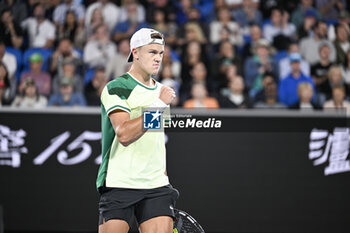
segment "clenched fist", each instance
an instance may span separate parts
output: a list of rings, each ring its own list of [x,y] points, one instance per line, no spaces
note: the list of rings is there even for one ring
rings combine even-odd
[[[163,101],[165,104],[169,105],[173,100],[176,96],[175,92],[172,88],[164,86],[162,86],[161,89],[159,99]]]

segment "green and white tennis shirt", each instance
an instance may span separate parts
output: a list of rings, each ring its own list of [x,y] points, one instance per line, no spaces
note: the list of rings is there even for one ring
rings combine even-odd
[[[109,118],[108,114],[117,109],[124,110],[130,114],[130,119],[134,119],[142,115],[142,109],[151,105],[159,96],[162,84],[155,81],[155,87],[150,87],[146,86],[133,77],[127,73],[107,83],[101,94],[102,128],[102,162],[99,169],[97,181],[97,188],[102,187],[105,181],[106,187],[111,187],[141,189],[148,189],[160,187],[170,183],[166,174],[166,155],[164,137],[164,132],[161,131],[153,132],[148,131],[137,140],[126,147],[119,142]]]

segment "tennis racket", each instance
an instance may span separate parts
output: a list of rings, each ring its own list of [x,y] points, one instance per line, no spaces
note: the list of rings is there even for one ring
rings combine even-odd
[[[199,223],[191,216],[187,213],[181,210],[175,209],[174,207],[175,218],[174,222],[173,233],[205,233],[205,232]]]

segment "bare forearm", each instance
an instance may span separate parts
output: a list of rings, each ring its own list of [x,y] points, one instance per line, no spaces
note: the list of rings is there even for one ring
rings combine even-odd
[[[47,39],[46,45],[45,43],[44,48],[51,49],[49,48],[53,47],[53,44],[54,40],[49,39],[48,41]]]
[[[20,48],[22,44],[23,40],[23,38],[19,37],[12,37],[11,39],[12,43],[15,48]]]
[[[23,40],[23,38],[19,36],[18,37],[14,29],[12,28],[10,28],[11,40],[12,43],[15,48],[17,48],[21,47]]]
[[[132,143],[139,139],[147,130],[142,127],[143,119],[142,115],[140,117],[124,122],[119,128],[115,129],[119,141],[122,145],[127,146]]]

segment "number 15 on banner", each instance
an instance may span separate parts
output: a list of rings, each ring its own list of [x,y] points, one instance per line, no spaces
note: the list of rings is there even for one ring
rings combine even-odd
[[[84,161],[90,157],[92,150],[90,145],[86,141],[94,141],[101,140],[101,132],[85,131],[80,135],[67,146],[67,150],[60,150],[57,155],[57,159],[61,164],[66,165],[73,165],[78,164]],[[51,140],[51,145],[47,148],[34,159],[33,163],[36,165],[42,165],[59,147],[63,145],[70,136],[71,135],[69,131],[65,131],[65,132],[52,139]],[[68,154],[67,151],[70,152],[77,149],[81,149],[81,152],[72,158],[68,158]],[[101,154],[95,160],[96,165],[101,163]]]

